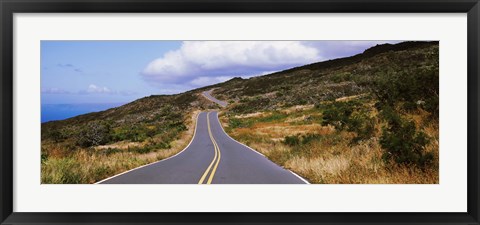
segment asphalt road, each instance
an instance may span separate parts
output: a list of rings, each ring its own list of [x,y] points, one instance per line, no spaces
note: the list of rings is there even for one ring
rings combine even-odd
[[[211,94],[213,90],[214,89],[207,91],[205,91],[202,93],[205,97],[211,101],[212,101],[218,104],[223,107],[226,107],[227,106],[227,102],[222,101],[215,98],[211,96]]]
[[[99,182],[101,184],[305,184],[307,182],[291,172],[282,168],[269,160],[259,153],[236,141],[227,135],[222,128],[218,118],[218,112],[214,111],[212,112],[201,112],[198,116],[194,136],[190,144],[180,153],[167,159],[134,169],[118,175],[111,177]]]

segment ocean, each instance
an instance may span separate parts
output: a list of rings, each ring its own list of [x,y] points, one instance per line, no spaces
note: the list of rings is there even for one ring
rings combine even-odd
[[[84,103],[80,104],[41,104],[41,121],[42,123],[50,121],[67,119],[76,116],[88,113],[101,111],[120,106],[126,103]]]

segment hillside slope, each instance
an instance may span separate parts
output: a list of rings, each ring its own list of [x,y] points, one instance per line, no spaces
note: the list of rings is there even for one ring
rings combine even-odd
[[[394,72],[412,70],[411,74],[421,70],[425,67],[438,64],[438,42],[405,42],[394,45],[390,44],[379,45],[368,49],[363,53],[350,57],[337,59],[316,63],[262,76],[245,79],[237,78],[211,87],[219,87],[212,93],[219,99],[234,101],[239,104],[233,110],[239,112],[251,112],[261,109],[274,109],[279,106],[289,106],[309,104],[314,104],[320,101],[329,100],[368,92],[368,88],[364,83],[383,72],[389,71]]]
[[[200,96],[195,92],[190,92],[174,95],[154,95],[137,100],[122,106],[99,112],[85,114],[64,120],[47,122],[42,124],[42,183],[92,183],[132,168],[165,158],[177,153],[186,146],[193,133],[195,115],[200,110],[218,107]]]
[[[249,79],[235,78],[225,82],[174,95],[156,95],[140,99],[125,105],[100,112],[87,114],[60,121],[53,121],[42,124],[42,183],[92,183],[126,170],[173,155],[187,144],[193,132],[193,119],[197,111],[208,109],[219,109],[217,105],[200,96],[202,91],[214,89],[212,95],[231,104],[223,110],[221,118],[228,133],[235,138],[255,148],[277,163],[293,170],[315,183],[402,183],[434,183],[438,181],[438,42],[405,42],[393,45],[387,44],[373,47],[355,56],[316,63]],[[414,121],[416,127],[423,126],[430,139],[429,144],[422,145],[420,153],[412,153],[406,161],[391,165],[386,162],[398,160],[404,156],[389,152],[395,156],[383,160],[387,141],[382,145],[380,141],[387,138],[384,134],[390,125],[404,128],[409,121]],[[384,171],[397,168],[407,174],[418,170],[427,178],[395,180],[395,175]],[[356,178],[344,171],[360,171],[377,174],[373,177]],[[428,160],[424,150],[432,154],[433,160]],[[354,162],[355,157],[370,163]],[[410,136],[417,137],[420,133],[413,132]]]
[[[439,107],[439,42],[405,42],[394,45],[381,45],[368,49],[362,54],[346,58],[317,63],[280,72],[265,76],[246,79],[237,78],[217,86],[212,95],[231,102],[221,117],[227,132],[236,139],[261,152],[276,163],[294,171],[306,178],[312,183],[438,183]]]

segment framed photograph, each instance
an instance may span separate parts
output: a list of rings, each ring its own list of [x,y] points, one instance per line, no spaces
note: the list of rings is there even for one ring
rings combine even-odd
[[[232,1],[62,1],[38,0],[14,1],[0,0],[1,12],[1,156],[0,176],[1,224],[373,224],[479,224],[478,90],[479,86],[479,0],[385,1]]]

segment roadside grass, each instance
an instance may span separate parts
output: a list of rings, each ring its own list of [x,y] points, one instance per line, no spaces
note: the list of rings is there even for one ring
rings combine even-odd
[[[188,129],[177,133],[171,132],[148,139],[140,143],[136,142],[128,142],[124,141],[108,145],[85,148],[80,148],[72,143],[66,142],[58,143],[45,141],[42,145],[41,182],[45,184],[81,184],[94,183],[119,173],[172,156],[185,148],[193,137],[196,116],[199,112],[195,111],[186,122]],[[162,140],[171,140],[166,144]]]
[[[384,151],[379,143],[383,124],[376,124],[373,131],[372,137],[364,140],[356,141],[356,133],[345,130],[338,130],[330,125],[321,126],[323,107],[301,107],[297,110],[289,110],[268,111],[245,117],[241,114],[221,114],[221,121],[227,133],[235,139],[257,150],[274,162],[302,176],[312,183],[325,184],[432,184],[439,183],[438,162],[438,125],[429,121],[428,115],[421,111],[407,115],[417,124],[422,126],[424,131],[433,140],[426,146],[425,151],[433,153],[434,163],[426,167],[421,168],[414,165],[390,163],[383,160],[382,156]],[[248,126],[230,127],[230,122],[233,118],[239,124],[248,124]],[[378,112],[371,112],[373,116]]]

